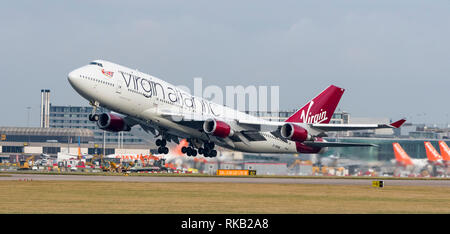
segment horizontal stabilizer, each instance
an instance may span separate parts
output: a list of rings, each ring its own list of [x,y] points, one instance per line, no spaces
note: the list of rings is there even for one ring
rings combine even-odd
[[[349,131],[366,130],[372,129],[393,128],[398,128],[406,121],[405,119],[401,119],[401,120],[395,122],[391,124],[312,124],[311,127],[322,131]]]
[[[361,143],[355,143],[337,142],[310,142],[306,141],[302,143],[308,146],[315,147],[377,147],[379,146],[375,144]]]

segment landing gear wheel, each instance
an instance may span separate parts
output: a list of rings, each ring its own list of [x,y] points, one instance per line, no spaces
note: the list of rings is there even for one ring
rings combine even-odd
[[[185,149],[187,156],[195,156],[193,157],[197,156],[197,150],[196,150],[192,147],[183,147],[182,150],[183,153],[183,148]]]
[[[181,149],[181,152],[184,154],[188,153],[187,152],[187,147],[183,146]]]
[[[98,121],[99,117],[99,115],[97,114],[89,114],[88,119],[91,121]]]
[[[158,153],[161,154],[168,154],[169,150],[167,147],[159,147],[158,149]]]
[[[203,153],[205,157],[216,157],[217,155],[217,151],[215,150],[207,150],[209,151],[204,151],[204,153]]]
[[[167,142],[165,139],[157,139],[155,143],[157,146],[164,147],[166,146]]]
[[[189,146],[187,149],[186,147],[186,155],[188,156],[192,156],[192,152]]]
[[[214,151],[215,143],[211,141],[208,142],[204,142],[204,148],[199,148],[199,153],[204,155],[206,157],[215,157],[217,156],[217,152],[215,149]]]

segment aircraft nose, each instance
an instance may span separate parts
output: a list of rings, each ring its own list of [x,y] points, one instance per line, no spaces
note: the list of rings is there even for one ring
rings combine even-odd
[[[68,80],[70,84],[74,87],[76,87],[78,82],[79,82],[80,77],[80,73],[79,73],[78,69],[73,71],[68,74]]]

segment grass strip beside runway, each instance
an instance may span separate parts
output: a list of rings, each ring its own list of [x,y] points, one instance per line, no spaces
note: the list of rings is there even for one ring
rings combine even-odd
[[[0,213],[60,213],[69,214],[73,213],[100,214],[134,213],[138,214],[153,213],[334,213],[338,214],[345,213],[450,213],[450,188],[442,187],[396,186],[381,188],[374,188],[369,186],[351,185],[330,185],[278,184],[220,183],[161,183],[125,182],[71,181],[0,181]]]

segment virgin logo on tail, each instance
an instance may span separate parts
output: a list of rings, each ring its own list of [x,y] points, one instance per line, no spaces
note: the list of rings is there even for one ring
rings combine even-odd
[[[301,122],[306,123],[320,123],[327,120],[328,119],[326,113],[328,112],[324,111],[323,111],[317,114],[315,114],[311,116],[310,110],[314,103],[314,101],[311,101],[309,104],[306,115],[304,110],[301,111],[300,118]]]
[[[314,98],[308,103],[287,119],[286,122],[291,122],[314,123],[322,123],[324,124],[329,123],[343,93],[344,89],[338,87],[331,84],[330,86]]]

